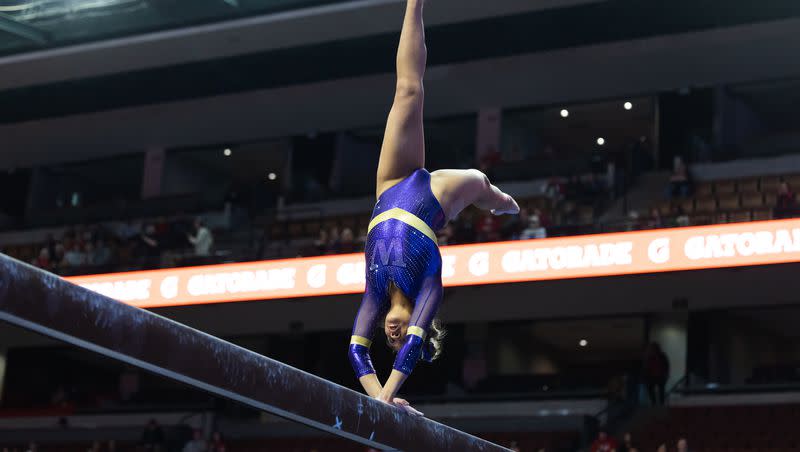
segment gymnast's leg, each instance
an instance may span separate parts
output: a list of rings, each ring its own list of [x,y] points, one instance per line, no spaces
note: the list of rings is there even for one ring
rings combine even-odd
[[[383,192],[425,165],[424,135],[423,126],[423,80],[427,56],[422,15],[424,0],[407,0],[406,11],[397,54],[397,80],[394,101],[388,117],[377,173],[376,195],[379,197]]]

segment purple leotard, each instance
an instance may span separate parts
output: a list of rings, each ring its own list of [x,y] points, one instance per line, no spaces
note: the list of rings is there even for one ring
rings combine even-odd
[[[351,362],[358,378],[375,372],[369,356],[369,349],[375,328],[390,307],[389,288],[392,283],[413,302],[414,306],[405,342],[395,361],[394,369],[409,375],[420,358],[429,360],[431,352],[425,345],[425,336],[438,309],[442,298],[441,258],[434,234],[446,224],[444,211],[431,190],[430,183],[431,175],[424,169],[418,169],[409,176],[383,193],[375,205],[366,244],[366,290],[354,325],[349,352]]]

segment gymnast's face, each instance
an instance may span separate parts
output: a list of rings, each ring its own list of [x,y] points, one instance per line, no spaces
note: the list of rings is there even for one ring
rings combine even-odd
[[[384,328],[387,339],[387,345],[395,351],[399,351],[403,345],[411,316],[411,310],[404,304],[397,304],[393,303],[391,308],[387,314],[384,324]]]

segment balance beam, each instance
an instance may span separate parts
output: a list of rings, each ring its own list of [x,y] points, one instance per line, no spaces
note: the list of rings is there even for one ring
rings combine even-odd
[[[54,275],[0,254],[0,319],[18,326],[111,358],[231,400],[377,449],[415,451],[509,451],[504,448],[425,418],[412,416],[397,408],[377,401],[369,397],[150,312],[124,304],[70,283]],[[342,344],[342,359],[346,359],[346,344]]]

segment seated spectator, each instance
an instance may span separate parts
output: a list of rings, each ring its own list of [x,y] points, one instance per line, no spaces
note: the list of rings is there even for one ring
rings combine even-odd
[[[318,238],[314,241],[313,245],[313,249],[314,255],[322,255],[326,253],[328,245],[329,239],[327,230],[321,227]]]
[[[517,441],[511,441],[508,447],[511,451],[516,452],[521,452],[521,449],[520,449],[518,444]]]
[[[340,237],[339,229],[336,226],[329,231],[328,238],[328,242],[326,247],[325,254],[338,254],[339,251]]]
[[[79,242],[73,241],[70,247],[66,249],[64,254],[63,265],[70,267],[78,267],[86,265],[87,260],[87,256],[85,252],[81,249]]]
[[[210,256],[214,240],[213,235],[208,227],[206,226],[204,221],[200,218],[196,218],[194,222],[195,235],[187,234],[187,238],[194,247],[195,256],[202,257]]]
[[[50,257],[50,250],[46,247],[41,249],[38,256],[31,264],[47,271],[51,271],[53,266]]]
[[[358,248],[354,240],[354,236],[352,230],[349,228],[344,228],[342,232],[337,252],[341,254],[354,253],[358,251]]]
[[[217,431],[212,434],[212,437],[208,448],[209,452],[226,452],[227,449],[223,438],[220,432]]]
[[[108,265],[110,262],[112,257],[112,253],[111,249],[103,238],[98,238],[95,243],[91,248],[91,250],[87,249],[88,259],[89,265],[100,266]]]
[[[477,239],[480,242],[492,242],[500,240],[500,234],[501,220],[495,215],[485,213],[479,217],[476,225]]]
[[[138,236],[141,232],[141,226],[129,218],[126,222],[119,222],[115,230],[115,234],[120,240],[125,241],[129,241],[133,239]]]
[[[453,238],[454,232],[454,227],[449,223],[437,233],[437,241],[440,247],[441,246],[449,245]]]
[[[691,174],[687,166],[679,157],[676,161],[672,175],[670,176],[668,194],[668,198],[683,198],[688,197],[691,193],[692,189]]]
[[[650,214],[647,220],[645,225],[646,229],[657,229],[663,227],[663,221],[660,212],[658,208],[655,207],[650,210]]]
[[[680,438],[678,441],[676,446],[677,452],[689,452],[688,441],[684,438]]]
[[[504,240],[516,240],[520,239],[521,233],[527,228],[530,215],[527,208],[522,207],[518,215],[513,215],[505,216],[501,229],[501,235]]]
[[[157,452],[163,450],[165,441],[165,438],[163,430],[155,419],[151,419],[148,423],[142,435],[141,443],[144,450]]]
[[[623,437],[622,445],[616,450],[619,452],[633,452],[638,449],[633,445],[632,437],[631,433],[625,433]]]
[[[191,441],[187,442],[183,449],[183,452],[207,452],[207,444],[200,429],[195,429],[193,434],[193,438]]]
[[[616,451],[618,446],[616,440],[608,435],[608,434],[605,430],[601,429],[598,434],[597,438],[592,444],[590,448],[591,452],[612,452]]]
[[[541,239],[547,237],[547,233],[546,229],[542,226],[540,218],[536,213],[528,217],[527,226],[520,235],[520,240],[533,239]]]
[[[657,448],[657,452],[668,452],[668,448],[667,448],[666,444],[662,444]]]
[[[783,180],[779,185],[777,198],[773,214],[774,218],[778,219],[794,217],[797,208],[796,199],[789,183]]]

